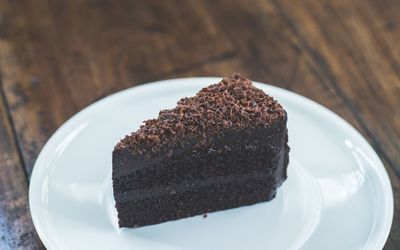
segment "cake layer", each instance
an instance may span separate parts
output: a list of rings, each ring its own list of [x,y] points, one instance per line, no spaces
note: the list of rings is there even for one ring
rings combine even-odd
[[[190,148],[186,149],[175,149],[172,155],[168,155],[143,162],[132,154],[120,152],[120,154],[113,157],[113,165],[116,166],[113,175],[113,185],[116,193],[128,191],[132,189],[144,189],[159,186],[167,186],[176,183],[181,183],[185,182],[190,184],[194,180],[205,180],[210,177],[217,176],[225,176],[235,174],[246,174],[253,171],[260,171],[269,173],[280,164],[280,160],[287,149],[287,134],[286,130],[272,129],[267,129],[259,127],[254,129],[248,129],[243,131],[226,133],[222,138],[217,139],[208,147],[194,150]],[[271,137],[271,131],[275,133]],[[124,169],[131,170],[130,173]],[[132,172],[132,168],[137,170]],[[266,143],[268,141],[273,143]]]
[[[281,176],[277,177],[275,175],[275,170],[273,173],[267,174],[263,172],[256,171],[245,175],[233,175],[213,177],[207,179],[206,181],[202,180],[196,180],[189,183],[181,183],[168,186],[158,186],[153,188],[137,190],[133,190],[115,195],[115,200],[119,202],[128,202],[134,200],[136,201],[143,200],[154,197],[169,195],[172,196],[178,193],[181,193],[189,191],[194,191],[198,189],[205,188],[211,186],[228,184],[234,182],[261,181],[267,180],[273,183],[277,183],[281,181],[286,178]]]
[[[284,165],[284,158],[288,151],[287,147],[283,147],[278,155],[271,158],[264,156],[263,151],[235,150],[223,151],[218,154],[222,157],[217,157],[213,154],[208,155],[209,157],[186,158],[182,157],[173,161],[175,165],[168,165],[150,170],[143,174],[137,173],[132,174],[125,177],[115,178],[113,182],[114,190],[116,190],[116,194],[120,193],[157,187],[159,186],[168,187],[175,184],[193,185],[193,183],[201,181],[208,181],[209,178],[229,176],[235,175],[242,176],[255,172],[266,175],[274,174],[278,167]],[[217,168],[213,169],[208,168],[211,161]],[[247,159],[240,158],[243,153],[248,155]]]
[[[267,201],[274,198],[276,190],[282,183],[287,178],[286,174],[288,163],[288,147],[280,156],[276,166],[268,172],[264,172],[256,171],[245,174],[211,177],[206,180],[194,180],[190,184],[184,183],[168,186],[159,186],[152,188],[139,190],[135,190],[114,194],[120,227],[135,227],[149,225],[163,222],[197,215],[241,206],[254,204],[263,201]]]
[[[116,205],[118,211],[119,223],[119,227],[136,227],[155,224],[216,211],[247,205],[249,205],[264,201],[268,201],[275,197],[276,189],[283,181],[283,178],[268,177],[262,178],[255,176],[238,176],[226,182],[222,181],[220,182],[216,181],[207,185],[203,184],[179,191],[171,192],[167,190],[152,190],[153,194],[150,192],[142,197],[138,197],[129,201],[118,201]],[[286,171],[283,166],[278,171]]]

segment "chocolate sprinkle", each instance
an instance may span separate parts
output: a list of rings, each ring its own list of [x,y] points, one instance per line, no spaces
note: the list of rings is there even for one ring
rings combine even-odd
[[[157,119],[148,120],[135,132],[125,138],[115,147],[112,157],[112,171],[113,191],[118,217],[118,227],[141,227],[198,215],[205,217],[209,213],[271,200],[275,197],[277,188],[286,180],[289,157],[287,114],[273,98],[253,86],[250,80],[235,74],[217,83],[201,90],[193,97],[181,99],[175,108],[161,111]]]
[[[183,98],[179,100],[175,108],[161,111],[157,119],[151,119],[144,122],[137,131],[127,136],[116,145],[115,150],[120,149],[127,148],[131,153],[136,154],[149,156],[160,151],[163,145],[183,143],[183,138],[194,138],[200,144],[206,143],[211,134],[216,135],[227,129],[237,129],[261,125],[265,126],[269,126],[273,121],[287,115],[281,105],[270,96],[254,86],[251,81],[236,73],[231,76],[224,79],[220,82],[202,89],[195,96]]]

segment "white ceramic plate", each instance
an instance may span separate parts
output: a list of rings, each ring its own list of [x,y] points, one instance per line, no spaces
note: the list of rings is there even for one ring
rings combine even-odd
[[[143,120],[157,116],[159,110],[174,107],[179,98],[193,95],[204,86],[218,82],[220,78],[188,78],[163,81],[133,88],[114,94],[91,105],[71,118],[50,138],[37,159],[32,176],[29,196],[31,212],[34,224],[40,237],[48,249],[201,249],[342,249],[381,249],[389,234],[393,213],[393,197],[390,183],[382,163],[367,141],[352,127],[342,119],[327,109],[306,98],[282,89],[263,84],[256,85],[276,98],[287,110],[289,121],[288,125],[291,150],[287,181],[280,187],[276,198],[270,202],[208,214],[207,218],[199,216],[136,229],[118,229],[111,185],[111,153],[115,144],[126,134],[137,129]]]

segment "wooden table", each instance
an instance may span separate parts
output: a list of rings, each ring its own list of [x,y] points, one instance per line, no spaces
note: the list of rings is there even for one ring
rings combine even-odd
[[[34,162],[44,143],[59,126],[80,109],[111,93],[146,82],[170,78],[190,76],[222,76],[237,72],[258,81],[270,83],[306,96],[324,105],[337,113],[359,130],[369,141],[384,162],[393,186],[395,202],[394,222],[385,249],[400,249],[400,14],[400,0],[330,1],[309,0],[297,1],[286,0],[212,1],[109,1],[105,0],[31,1],[0,0],[0,236],[0,249],[44,249],[33,227],[28,206],[28,188]]]

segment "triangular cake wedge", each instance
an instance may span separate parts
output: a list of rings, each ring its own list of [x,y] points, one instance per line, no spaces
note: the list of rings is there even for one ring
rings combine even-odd
[[[114,194],[120,227],[138,227],[257,203],[274,199],[277,189],[285,179],[289,159],[288,154],[287,114],[281,105],[271,97],[253,85],[251,81],[235,74],[215,84],[201,90],[193,97],[181,99],[173,109],[160,111],[158,118],[148,120],[136,131],[122,139],[114,148],[112,176]]]

